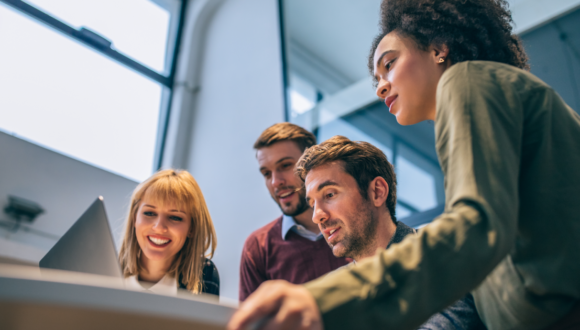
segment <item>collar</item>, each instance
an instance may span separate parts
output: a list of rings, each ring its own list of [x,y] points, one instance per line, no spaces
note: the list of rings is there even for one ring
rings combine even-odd
[[[402,222],[401,221],[397,221],[397,225],[396,230],[392,237],[391,238],[386,248],[388,249],[392,244],[396,244],[401,242],[407,235],[414,233],[417,231],[413,228],[408,226]]]
[[[177,295],[178,286],[176,278],[166,274],[163,278],[156,283],[149,287],[146,285],[142,285],[138,280],[138,275],[135,275],[125,278],[125,284],[126,288],[127,288],[139,291],[146,291],[158,294],[170,295],[174,296]]]
[[[386,249],[390,248],[391,245],[394,244],[400,243],[407,235],[412,234],[418,232],[413,228],[408,226],[400,221],[397,221],[397,225],[395,233],[394,233],[389,242],[386,248]],[[354,259],[352,262],[346,265],[346,266],[351,265],[356,265],[356,261]]]
[[[315,241],[321,238],[323,238],[323,234],[321,233],[318,234],[311,232],[301,225],[297,224],[295,220],[291,216],[283,215],[282,218],[282,225],[281,232],[283,240],[286,240],[287,235],[290,230],[294,231],[299,235],[303,237],[312,241]]]

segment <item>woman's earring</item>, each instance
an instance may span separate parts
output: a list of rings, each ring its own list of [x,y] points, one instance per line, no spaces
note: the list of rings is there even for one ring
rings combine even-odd
[[[438,63],[442,63],[446,60],[442,57],[441,57],[438,62]]]

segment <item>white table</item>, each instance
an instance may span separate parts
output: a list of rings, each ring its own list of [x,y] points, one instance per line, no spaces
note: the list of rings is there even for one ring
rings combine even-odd
[[[173,330],[188,329],[223,329],[236,308],[218,303],[217,299],[207,295],[194,296],[184,292],[175,297],[129,290],[125,288],[121,280],[108,277],[53,270],[43,270],[33,267],[0,264],[0,329],[20,330],[39,329],[46,330],[57,329],[62,330],[75,329],[140,329],[169,329]]]

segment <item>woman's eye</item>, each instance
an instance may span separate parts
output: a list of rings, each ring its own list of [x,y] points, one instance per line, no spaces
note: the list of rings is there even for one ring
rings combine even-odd
[[[331,198],[336,194],[334,193],[329,193],[327,194],[326,195],[327,198]]]
[[[394,59],[390,61],[385,65],[385,67],[387,70],[391,70],[389,69],[391,68],[394,61]]]
[[[169,218],[172,220],[177,221],[182,221],[183,219],[181,217],[173,216]]]
[[[148,211],[147,211],[143,213],[145,214],[143,215],[148,216],[154,216],[154,212]]]

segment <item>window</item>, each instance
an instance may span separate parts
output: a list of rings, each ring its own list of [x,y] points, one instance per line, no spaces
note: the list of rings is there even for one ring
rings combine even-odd
[[[289,90],[290,103],[290,107],[291,117],[295,117],[304,113],[311,110],[317,102],[317,92],[314,87],[303,79],[295,75],[290,75],[290,82],[291,80],[290,86],[292,86]]]
[[[0,43],[7,45],[0,54],[0,86],[3,96],[0,100],[0,129],[80,160],[138,181],[150,176],[159,156],[159,139],[163,134],[165,117],[172,86],[173,54],[177,38],[180,2],[155,0],[109,1],[60,1],[32,0],[27,2],[0,0]],[[111,40],[111,48],[103,47]],[[81,33],[82,26],[90,30]]]
[[[442,174],[437,163],[430,160],[416,151],[401,143],[397,147],[398,154],[394,164],[397,176],[398,183],[397,196],[401,204],[408,210],[412,212],[423,212],[434,208],[445,202],[442,194],[437,194],[443,190],[442,184],[436,181],[442,180]]]
[[[76,28],[86,27],[113,42],[112,46],[118,51],[132,58],[157,72],[168,74],[170,68],[166,65],[171,63],[172,47],[167,48],[167,43],[171,28],[171,14],[176,15],[175,9],[179,10],[179,2],[173,1],[125,0],[121,1],[115,0],[85,0],[81,1],[67,0],[27,0],[26,2],[67,24]]]

